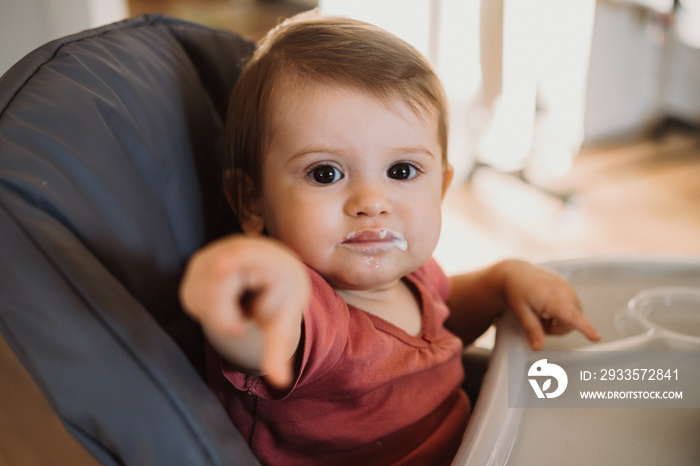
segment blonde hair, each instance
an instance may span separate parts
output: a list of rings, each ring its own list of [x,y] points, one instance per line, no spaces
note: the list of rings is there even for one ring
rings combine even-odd
[[[265,36],[246,65],[232,92],[226,127],[226,167],[229,174],[225,188],[232,206],[239,217],[245,205],[246,197],[259,195],[261,184],[261,160],[265,142],[270,136],[270,116],[276,94],[285,82],[297,85],[347,87],[364,92],[389,105],[398,98],[409,106],[420,118],[428,114],[438,119],[438,138],[442,151],[443,166],[447,168],[447,145],[448,119],[446,99],[440,82],[427,60],[413,47],[385,30],[364,22],[340,17],[324,17],[314,12],[298,15],[282,23]],[[250,182],[242,183],[241,174]]]

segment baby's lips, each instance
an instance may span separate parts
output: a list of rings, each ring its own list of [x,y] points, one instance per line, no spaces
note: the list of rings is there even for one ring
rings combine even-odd
[[[397,234],[391,230],[384,228],[378,229],[368,229],[349,233],[345,238],[344,242],[371,242],[390,241],[396,238]]]
[[[366,243],[387,243],[395,246],[402,251],[407,250],[407,242],[402,233],[385,228],[380,228],[376,229],[368,229],[349,233],[345,238],[342,244],[346,245]]]

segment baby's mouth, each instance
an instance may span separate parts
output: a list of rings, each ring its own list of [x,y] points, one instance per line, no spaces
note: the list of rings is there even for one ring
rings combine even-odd
[[[385,228],[370,229],[349,233],[340,244],[340,246],[369,252],[374,251],[387,250],[395,247],[402,251],[406,251],[408,246],[406,239],[401,233]]]

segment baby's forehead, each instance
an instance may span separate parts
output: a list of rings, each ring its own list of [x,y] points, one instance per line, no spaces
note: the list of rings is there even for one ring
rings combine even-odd
[[[420,145],[433,146],[429,151],[447,164],[445,149],[441,137],[438,111],[427,111],[417,105],[405,102],[400,94],[387,92],[383,95],[378,95],[366,89],[342,83],[320,83],[316,81],[303,81],[286,79],[284,83],[277,86],[268,107],[262,144],[262,154],[266,153],[270,146],[281,140],[303,140],[302,134],[312,141],[304,144],[318,145],[318,139],[325,134],[334,134],[335,142],[356,140],[360,135],[354,129],[366,127],[365,122],[371,120],[378,124],[374,126],[383,128],[387,124],[387,136],[395,131],[405,131],[403,141],[391,142],[397,147],[413,147],[417,140],[412,136],[423,133],[429,139],[422,139]],[[372,118],[380,114],[396,116],[405,122],[407,126],[398,125],[382,117],[378,120]],[[340,125],[329,123],[339,119],[344,123]]]
[[[370,87],[346,82],[330,80],[324,82],[297,76],[289,75],[279,77],[274,84],[274,89],[270,103],[269,117],[271,117],[270,123],[274,122],[279,106],[287,106],[306,101],[313,96],[321,94],[335,94],[350,99],[369,99],[395,113],[400,114],[403,108],[407,107],[420,119],[424,121],[437,120],[438,116],[438,109],[423,104],[407,97],[397,90],[389,89],[376,90]]]

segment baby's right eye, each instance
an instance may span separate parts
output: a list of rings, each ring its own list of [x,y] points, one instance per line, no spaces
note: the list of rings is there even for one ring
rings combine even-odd
[[[307,173],[306,177],[317,183],[322,184],[330,184],[340,180],[344,177],[343,173],[335,167],[330,165],[319,165],[311,168]]]

